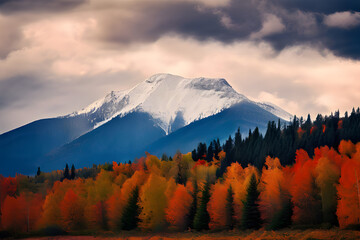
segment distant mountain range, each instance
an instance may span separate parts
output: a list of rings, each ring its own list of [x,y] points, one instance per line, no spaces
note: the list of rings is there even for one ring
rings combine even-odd
[[[43,171],[47,171],[64,168],[65,163],[74,164],[77,168],[112,161],[122,162],[143,156],[146,151],[160,156],[164,153],[172,156],[178,149],[182,152],[188,152],[195,148],[200,141],[208,142],[216,138],[223,140],[235,132],[239,126],[243,134],[258,126],[261,131],[265,131],[268,121],[277,121],[279,118],[284,121],[289,121],[292,115],[272,104],[255,102],[238,93],[223,79],[197,78],[191,79],[169,74],[157,74],[147,79],[130,90],[122,91],[113,91],[104,97],[81,110],[65,116],[54,118],[38,120],[0,135],[0,159],[1,165],[0,174],[7,175],[14,175],[18,173],[33,175],[39,165]]]

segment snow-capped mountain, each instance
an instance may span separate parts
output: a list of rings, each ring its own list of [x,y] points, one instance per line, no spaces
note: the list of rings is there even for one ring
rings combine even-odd
[[[225,79],[197,78],[192,79],[168,74],[156,74],[142,82],[130,90],[122,91],[113,91],[103,98],[98,100],[81,110],[73,113],[69,116],[88,115],[94,124],[94,128],[98,127],[117,116],[124,116],[130,112],[141,111],[148,113],[157,121],[156,124],[160,127],[168,134],[195,121],[214,115],[240,102],[250,100],[243,95],[236,92],[228,83]],[[277,106],[267,103],[255,103],[260,107],[285,120],[289,120],[291,115]]]
[[[184,153],[193,150],[199,142],[209,142],[215,138],[224,141],[240,127],[242,134],[247,134],[249,130],[258,127],[261,133],[265,133],[268,121],[276,121],[280,118],[286,121],[290,119],[291,115],[280,108],[270,103],[255,102],[238,93],[223,79],[197,78],[192,79],[168,74],[157,74],[147,79],[131,89],[124,91],[114,91],[80,111],[61,117],[38,120],[8,132],[0,135],[0,174],[13,175],[17,172],[24,174],[34,174],[39,165],[43,171],[48,171],[63,168],[66,163],[73,164],[78,168],[111,161],[123,162],[143,156],[146,151],[161,156],[162,152],[172,156],[179,150]]]

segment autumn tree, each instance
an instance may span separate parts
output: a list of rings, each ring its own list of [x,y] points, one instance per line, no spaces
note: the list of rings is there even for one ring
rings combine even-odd
[[[360,168],[360,145],[358,144],[357,145],[358,150],[356,154],[353,158],[347,160],[342,166],[341,171],[341,175],[337,189],[339,198],[338,202],[337,215],[340,227],[343,228],[350,225],[356,225],[360,224]]]
[[[277,229],[291,225],[291,210],[292,212],[290,201],[291,197],[289,191],[289,179],[291,179],[291,176],[285,174],[278,158],[267,157],[265,163],[265,167],[263,168],[260,182],[259,186],[260,192],[260,199],[259,203],[262,216],[262,218],[267,225],[267,229]]]
[[[165,212],[166,212],[166,219],[167,221],[174,229],[179,230],[184,230],[189,224],[189,212],[193,201],[193,197],[192,196],[187,189],[183,185],[179,184],[170,200]]]
[[[1,221],[4,229],[11,231],[18,232],[29,232],[37,229],[39,221],[42,211],[41,207],[42,207],[43,200],[40,194],[36,194],[29,192],[22,192],[19,196],[15,197],[7,196],[2,207],[2,212]]]
[[[83,228],[85,224],[84,213],[84,208],[82,203],[78,195],[70,188],[66,193],[63,199],[60,204],[61,214],[61,218],[63,227],[68,230],[79,230]]]
[[[121,188],[119,186],[115,186],[115,187],[112,194],[109,198],[106,203],[107,209],[109,226],[114,230],[121,230],[122,225],[121,218],[124,205],[122,198]]]
[[[207,210],[209,214],[210,218],[209,227],[211,229],[225,229],[226,225],[227,216],[226,215],[227,211],[226,210],[227,201],[226,200],[228,187],[225,185],[219,182],[218,182],[213,185],[212,192],[210,199],[207,205]]]
[[[336,213],[337,205],[337,192],[336,185],[338,183],[340,176],[340,171],[341,157],[334,149],[330,149],[330,151],[328,147],[323,147],[317,151],[315,149],[316,158],[320,158],[317,161],[317,165],[315,169],[316,173],[316,183],[320,191],[321,200],[322,206],[322,221],[334,225],[338,224]],[[337,157],[340,160],[336,160]]]
[[[296,224],[318,224],[322,221],[321,198],[319,193],[319,189],[316,184],[316,173],[315,169],[316,165],[316,161],[311,160],[308,155],[306,151],[302,150],[298,150],[296,154],[296,162],[291,170],[294,172],[291,182],[290,192],[292,197],[292,202],[294,206],[293,215],[293,222]]]
[[[140,201],[141,211],[140,218],[141,220],[140,227],[144,229],[150,229],[154,231],[162,230],[165,226],[165,209],[167,206],[167,197],[165,194],[167,187],[167,182],[165,178],[160,176],[155,173],[151,173],[147,181],[142,187],[140,195]]]

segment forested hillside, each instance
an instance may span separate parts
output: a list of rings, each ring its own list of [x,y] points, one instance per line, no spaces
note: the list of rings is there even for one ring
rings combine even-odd
[[[244,140],[237,131],[233,142],[231,137],[222,147],[219,141],[213,141],[208,147],[202,143],[191,153],[184,154],[178,153],[170,157],[165,155],[160,159],[148,153],[146,158],[137,159],[133,162],[95,165],[91,168],[76,169],[67,165],[65,169],[46,173],[39,168],[35,176],[0,177],[1,236],[15,236],[20,233],[30,233],[44,235],[72,232],[115,232],[134,229],[149,231],[220,230],[233,229],[257,229],[261,228],[275,230],[287,227],[330,227],[351,228],[360,226],[359,187],[360,161],[359,125],[360,121],[360,112],[354,110],[350,115],[340,119],[338,113],[324,118],[319,115],[313,124],[309,118],[305,121],[295,118],[293,122],[286,126],[278,126],[272,121],[264,137],[255,129]]]

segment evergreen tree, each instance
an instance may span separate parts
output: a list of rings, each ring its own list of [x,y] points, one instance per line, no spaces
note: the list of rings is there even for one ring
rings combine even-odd
[[[67,163],[64,171],[63,178],[60,180],[69,179],[70,179],[69,170],[68,164]]]
[[[207,205],[210,199],[210,195],[209,190],[210,187],[208,182],[207,181],[202,191],[202,196],[195,215],[194,219],[193,228],[199,231],[202,230],[208,230],[209,228],[210,217],[208,212],[207,209]]]
[[[281,210],[275,214],[267,228],[269,230],[277,230],[288,227],[292,224],[293,206],[291,199],[288,199],[283,205]]]
[[[138,224],[139,220],[140,209],[138,204],[139,196],[139,189],[137,185],[132,192],[127,204],[124,209],[121,219],[121,228],[124,230],[131,230],[136,228]]]
[[[37,174],[35,175],[40,176],[41,172],[40,167],[38,167]]]
[[[212,141],[209,145],[207,152],[207,156],[206,158],[207,162],[211,162],[213,158],[214,154],[214,150],[213,143]]]
[[[194,227],[194,225],[193,224],[196,213],[198,200],[197,198],[198,192],[198,185],[196,179],[194,182],[193,200],[192,204],[190,208],[188,216],[189,222],[189,226],[192,230]]]
[[[169,161],[169,159],[166,153],[163,153],[161,159],[161,161]]]
[[[241,222],[241,227],[244,229],[259,229],[261,226],[262,220],[261,222],[261,217],[259,209],[258,198],[260,193],[259,192],[257,188],[257,181],[255,176],[254,173],[251,177],[249,185],[247,189],[247,192],[246,199],[243,203],[243,212]]]
[[[70,174],[70,178],[68,179],[75,179],[75,168],[73,163],[72,165]]]
[[[232,189],[232,188],[231,184],[228,189],[226,200],[226,207],[225,205],[226,211],[226,227],[229,229],[233,229],[235,225],[235,219],[234,214],[235,216],[234,207],[234,193]]]

